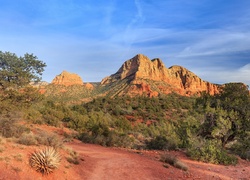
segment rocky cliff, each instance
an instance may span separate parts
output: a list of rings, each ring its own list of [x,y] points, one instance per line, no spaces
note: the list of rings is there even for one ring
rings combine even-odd
[[[119,81],[123,80],[127,80],[130,85],[126,91],[129,93],[129,89],[133,94],[138,90],[139,94],[143,93],[149,96],[155,96],[161,93],[167,94],[173,92],[183,95],[189,95],[198,94],[203,91],[205,91],[212,95],[219,92],[218,91],[219,86],[208,82],[203,80],[193,73],[185,68],[180,66],[173,66],[167,69],[164,64],[159,58],[151,60],[146,56],[141,54],[139,54],[134,57],[126,61],[116,73],[110,76],[103,79],[101,83],[103,85],[110,84]],[[153,84],[154,88],[151,88],[152,82],[156,82]],[[120,94],[122,92],[120,89]]]
[[[60,85],[70,86],[73,85],[83,85],[83,81],[79,75],[72,73],[66,72],[68,71],[64,71],[59,75],[58,75],[52,80],[51,84]]]

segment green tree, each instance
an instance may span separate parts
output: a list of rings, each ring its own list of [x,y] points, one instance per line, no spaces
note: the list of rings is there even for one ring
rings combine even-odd
[[[250,98],[249,94],[248,87],[242,83],[228,83],[222,88],[220,94],[214,96],[210,96],[205,94],[200,98],[198,98],[197,103],[202,105],[204,109],[205,117],[200,134],[203,137],[211,139],[220,139],[222,143],[223,147],[229,142],[237,139],[246,137],[247,133],[250,129]]]
[[[10,87],[14,88],[18,88],[22,87],[26,85],[32,81],[40,81],[41,79],[40,75],[41,76],[43,72],[46,65],[45,63],[37,59],[37,57],[32,54],[30,54],[26,53],[23,57],[18,57],[16,54],[8,52],[4,52],[0,51],[0,87],[1,89],[5,89]]]

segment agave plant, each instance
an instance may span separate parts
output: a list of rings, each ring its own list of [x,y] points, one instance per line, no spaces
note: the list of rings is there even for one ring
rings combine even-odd
[[[43,174],[47,174],[52,173],[54,169],[58,168],[59,164],[60,164],[61,158],[60,154],[55,149],[51,147],[48,147],[43,150],[37,151],[32,154],[30,158],[30,163],[31,167],[32,167],[37,171],[42,173]]]

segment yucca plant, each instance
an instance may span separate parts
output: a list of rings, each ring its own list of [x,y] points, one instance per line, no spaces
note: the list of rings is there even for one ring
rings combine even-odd
[[[37,151],[32,154],[30,158],[30,163],[31,167],[32,167],[37,171],[47,175],[50,173],[52,173],[54,169],[58,168],[59,165],[61,160],[61,157],[58,151],[57,151],[52,147],[48,147],[43,150]]]

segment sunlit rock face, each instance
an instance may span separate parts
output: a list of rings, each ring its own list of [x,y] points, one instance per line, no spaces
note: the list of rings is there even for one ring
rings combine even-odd
[[[83,85],[83,81],[79,75],[72,73],[66,72],[68,71],[64,71],[59,75],[58,75],[52,80],[51,84],[60,85],[70,86],[73,85]]]
[[[107,77],[102,80],[101,84],[104,85],[116,82],[122,80],[126,79],[132,86],[130,87],[131,93],[135,94],[137,91],[139,95],[143,93],[152,96],[158,96],[159,92],[153,91],[151,87],[146,80],[149,80],[158,82],[162,82],[169,85],[167,86],[159,86],[158,88],[161,93],[167,94],[173,92],[183,95],[189,95],[198,94],[203,91],[205,91],[212,95],[213,95],[219,92],[219,86],[208,82],[203,80],[193,73],[185,68],[180,66],[173,66],[169,68],[166,68],[163,62],[158,58],[151,60],[146,56],[141,54],[139,54],[134,57],[126,61],[115,74]]]

